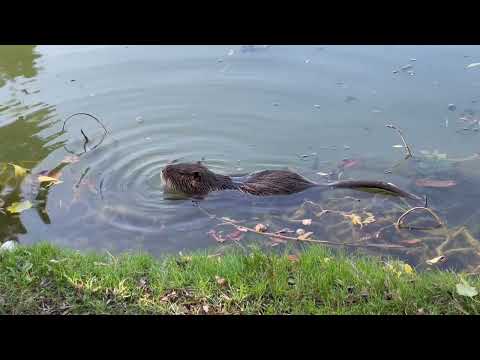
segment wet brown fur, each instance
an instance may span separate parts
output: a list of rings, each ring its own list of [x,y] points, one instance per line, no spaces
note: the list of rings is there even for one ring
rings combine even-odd
[[[258,196],[281,195],[286,195],[300,192],[312,187],[339,188],[363,188],[384,190],[400,196],[417,200],[421,199],[417,196],[409,193],[400,189],[393,184],[381,181],[361,180],[350,180],[340,181],[328,184],[319,184],[312,182],[293,172],[284,170],[266,170],[251,174],[244,182],[234,182],[231,177],[214,173],[200,163],[181,163],[167,165],[162,171],[162,178],[167,192],[177,192],[195,196],[203,196],[213,191],[230,190],[236,190]]]

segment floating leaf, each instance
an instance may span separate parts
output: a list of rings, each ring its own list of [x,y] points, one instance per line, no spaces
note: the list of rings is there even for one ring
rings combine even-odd
[[[455,180],[443,180],[423,179],[419,179],[417,180],[416,181],[416,186],[423,187],[442,188],[446,188],[456,186],[457,184]]]
[[[341,161],[340,166],[342,168],[350,168],[356,166],[360,164],[360,160],[352,159],[346,159]]]
[[[80,161],[80,159],[79,157],[75,155],[70,155],[72,156],[67,156],[60,162],[63,163],[70,164],[75,163],[79,161]]]
[[[313,236],[313,232],[306,232],[308,233],[304,233],[303,235],[298,236],[298,240],[307,240],[312,234]]]
[[[480,63],[472,63],[466,66],[467,69],[472,68],[474,68],[480,66]]]
[[[13,214],[14,213],[19,213],[23,212],[23,211],[31,208],[32,207],[32,203],[28,200],[20,202],[15,202],[10,205],[10,206],[6,208],[7,211]]]
[[[29,170],[18,165],[11,163],[8,164],[11,165],[14,167],[14,172],[16,177],[22,177],[26,175],[29,171]]]
[[[475,287],[472,287],[468,282],[463,279],[461,279],[462,283],[456,284],[456,290],[459,295],[469,297],[473,297],[479,294]]]
[[[362,226],[362,222],[361,217],[356,214],[344,214],[344,217],[349,218],[351,221],[353,225],[358,225]]]
[[[367,216],[363,221],[362,219],[362,224],[364,225],[375,222],[375,218],[373,214],[369,212],[366,212]]]
[[[426,262],[428,265],[432,265],[444,263],[447,259],[446,256],[444,256],[442,255],[426,261]]]
[[[296,234],[299,236],[305,234],[305,230],[300,228],[296,230]]]
[[[255,231],[260,232],[266,232],[268,227],[263,224],[257,224],[255,227]]]
[[[46,176],[40,175],[42,176],[38,176],[38,181],[41,183],[50,183],[54,185],[56,185],[61,183],[64,181],[61,181],[54,177]]]
[[[221,243],[225,242],[225,239],[218,233],[214,230],[212,230],[207,233],[207,234],[211,235],[217,242]]]
[[[422,242],[420,241],[422,240],[416,239],[412,239],[408,240],[404,240],[399,242],[401,243],[408,246],[414,246]]]
[[[234,241],[238,241],[242,239],[245,233],[237,229],[231,233],[225,236],[228,238]]]
[[[302,219],[302,224],[306,226],[311,225],[312,221],[312,219],[304,219],[303,221]]]

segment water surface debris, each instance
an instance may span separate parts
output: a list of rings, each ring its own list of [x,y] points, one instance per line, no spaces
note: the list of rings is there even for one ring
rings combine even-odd
[[[480,63],[478,62],[476,63],[472,63],[466,66],[467,69],[472,68],[479,67],[480,65]]]
[[[457,185],[457,182],[454,180],[444,180],[424,179],[419,179],[415,181],[416,186],[423,187],[441,188],[445,188],[452,187]]]

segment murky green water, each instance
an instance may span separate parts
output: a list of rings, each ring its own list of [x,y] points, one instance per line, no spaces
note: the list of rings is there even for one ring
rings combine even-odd
[[[0,241],[13,240],[29,243],[45,240],[80,249],[106,249],[113,252],[142,249],[157,255],[165,252],[203,248],[217,245],[211,231],[225,235],[233,230],[210,218],[190,201],[164,198],[159,172],[167,162],[180,158],[186,161],[204,160],[209,167],[220,173],[240,173],[263,169],[292,168],[316,181],[326,180],[319,172],[339,176],[343,159],[361,160],[343,169],[343,178],[382,178],[421,195],[428,194],[430,205],[454,232],[464,225],[473,239],[453,238],[441,250],[450,257],[445,266],[473,270],[480,264],[479,247],[475,242],[479,235],[477,209],[480,180],[480,161],[446,161],[442,158],[429,161],[405,162],[390,174],[383,172],[404,157],[403,149],[391,146],[402,143],[398,135],[384,124],[393,123],[402,128],[416,155],[422,150],[447,154],[447,159],[464,159],[479,151],[476,113],[480,96],[480,67],[466,68],[471,63],[480,62],[480,46],[226,46],[0,46],[0,164],[14,163],[32,170],[32,174],[21,180],[14,177],[12,166],[2,165],[0,193],[4,214],[0,213]],[[256,221],[267,223],[273,229],[306,227],[290,219],[306,199],[325,204],[333,197],[354,196],[371,209],[376,206],[376,218],[398,205],[408,209],[401,201],[383,196],[344,190],[322,194],[309,192],[283,198],[255,199],[230,192],[212,195],[201,203],[202,208],[217,215],[245,221],[254,227]],[[428,234],[405,230],[401,234],[389,227],[381,243],[401,245],[416,238],[421,245],[404,249],[376,248],[371,251],[377,254],[392,254],[418,265],[437,253],[445,234]],[[349,228],[346,234],[328,227],[339,223],[338,219],[315,218],[315,211],[307,208],[302,216],[314,218],[315,239],[375,243],[376,224]],[[64,167],[60,178],[63,182],[40,194],[35,179],[39,172],[55,168],[65,157],[77,155],[79,160]],[[93,119],[83,116],[72,118],[62,133],[63,120],[76,112],[87,112],[99,118],[108,129],[108,135],[102,141],[103,131]],[[418,179],[455,180],[456,186],[429,188],[415,185]],[[35,206],[17,215],[4,211],[11,203],[29,199]],[[354,204],[331,204],[352,213]],[[87,146],[80,130],[90,139]],[[391,219],[402,215],[401,208]]]

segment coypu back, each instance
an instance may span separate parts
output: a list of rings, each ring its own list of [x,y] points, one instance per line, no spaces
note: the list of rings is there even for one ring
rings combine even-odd
[[[361,180],[351,180],[339,181],[328,184],[317,184],[306,179],[300,175],[290,171],[284,170],[266,170],[255,173],[247,177],[245,181],[239,182],[233,181],[231,177],[214,173],[199,162],[197,163],[184,163],[167,165],[162,171],[161,175],[165,185],[165,192],[178,192],[195,196],[203,196],[213,191],[230,190],[237,190],[246,193],[259,196],[282,195],[297,193],[312,187],[333,188],[361,188],[385,190],[399,196],[421,201],[421,198],[415,195],[402,190],[393,184],[381,181]]]
[[[244,183],[240,185],[239,190],[255,195],[263,196],[272,195],[284,195],[296,193],[317,185],[309,181],[298,174],[289,171],[279,170],[265,170],[252,174]]]

